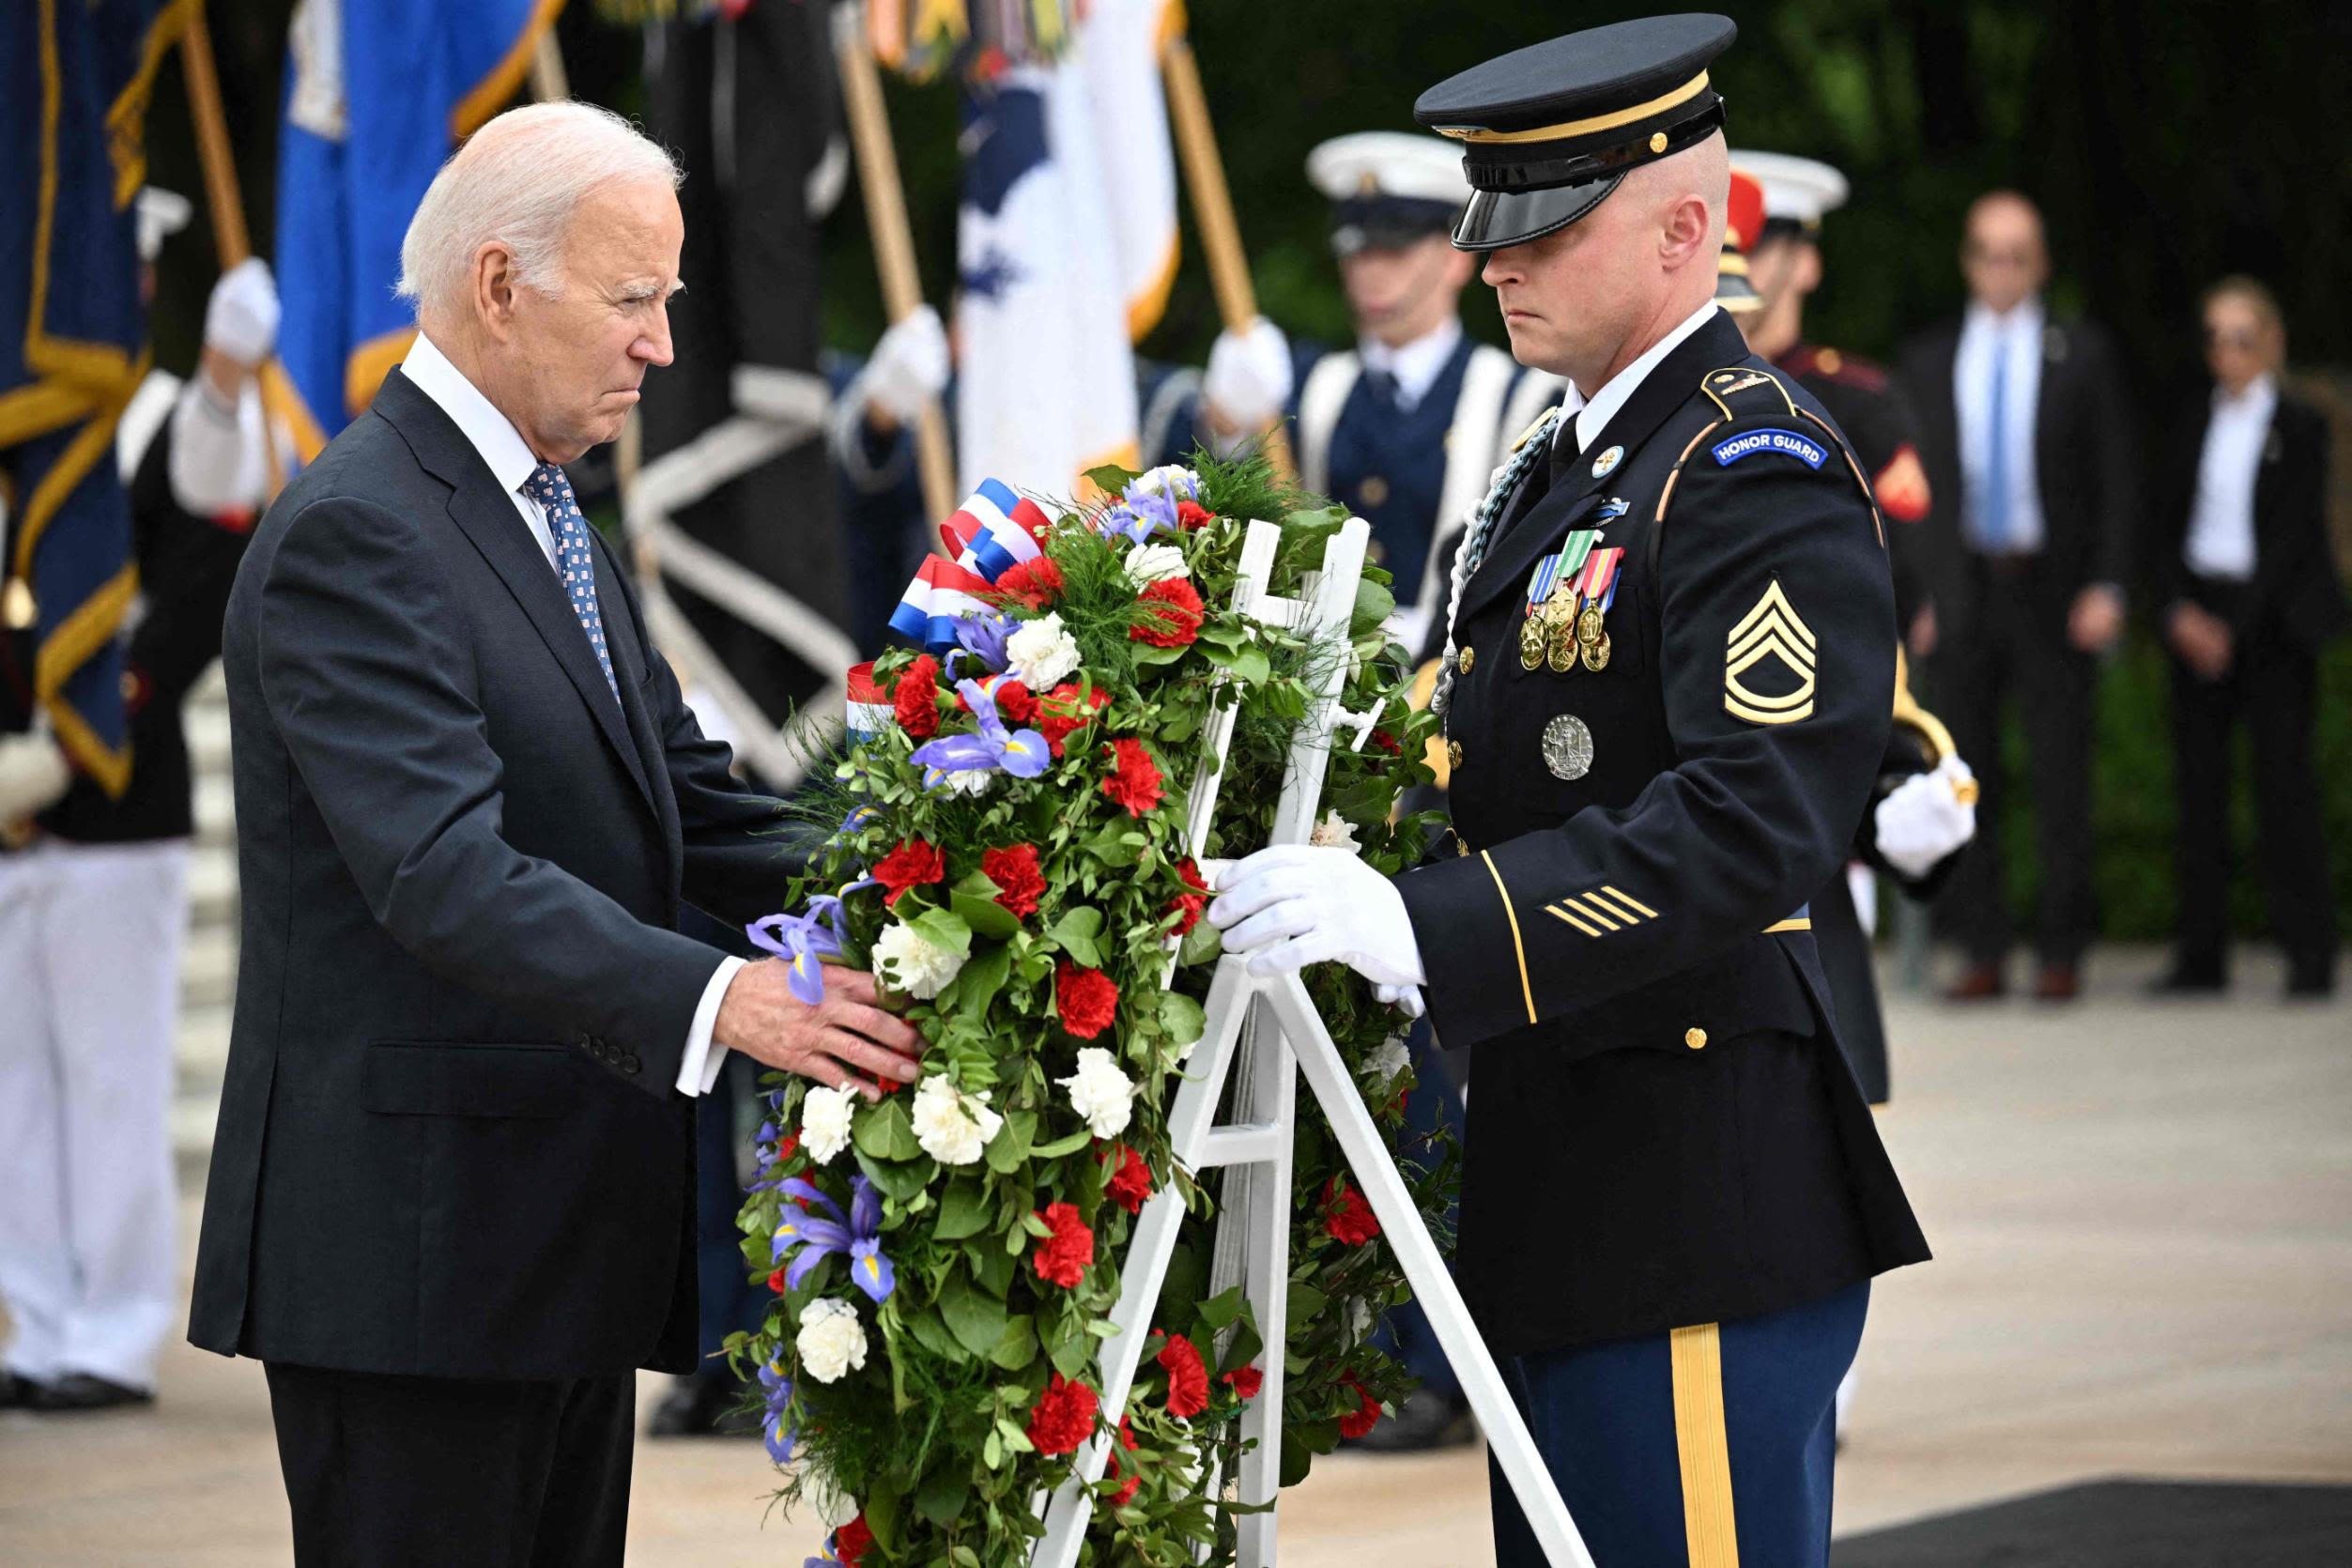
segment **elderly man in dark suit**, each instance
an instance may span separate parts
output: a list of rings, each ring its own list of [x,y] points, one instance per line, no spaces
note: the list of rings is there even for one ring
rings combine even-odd
[[[1969,966],[1949,994],[1957,1001],[1999,996],[2014,931],[2003,874],[2000,719],[2005,700],[2017,695],[2030,758],[2039,869],[2037,995],[2056,1002],[2077,995],[2081,960],[2093,931],[2090,808],[2092,709],[2098,660],[2121,632],[2136,515],[2130,434],[2121,377],[2106,337],[2096,326],[2051,320],[2040,297],[2050,268],[2039,212],[2021,194],[1994,191],[1971,207],[1960,261],[1972,299],[1964,317],[1927,333],[1902,353],[1899,373],[1917,415],[1932,504],[1928,522],[1931,600],[1907,631],[1950,723],[1961,752],[1983,768],[1978,846],[1953,875],[1946,903]]]
[[[283,495],[252,538],[225,623],[244,912],[238,1007],[198,1256],[191,1339],[266,1364],[300,1563],[618,1564],[626,1515],[634,1368],[684,1369],[694,1359],[693,1102],[729,1048],[833,1084],[914,1078],[915,1032],[879,1008],[868,978],[837,971],[821,1007],[796,1001],[776,961],[746,965],[677,933],[682,898],[734,922],[773,910],[783,890],[775,802],[746,792],[683,701],[616,558],[583,522],[561,467],[618,432],[648,367],[667,363],[682,229],[669,158],[605,111],[557,102],[515,111],[488,124],[442,169],[413,218],[401,263],[422,333],[372,405]]]
[[[2157,989],[2175,993],[2217,992],[2225,989],[2232,733],[2242,719],[2252,742],[2258,856],[2275,937],[2288,958],[2290,996],[2324,997],[2332,992],[2337,940],[2314,754],[2319,651],[2347,621],[2327,530],[2329,427],[2324,414],[2278,384],[2286,338],[2276,299],[2255,280],[2237,276],[2216,284],[2206,296],[2202,324],[2213,391],[2170,447],[2164,530],[2154,549],[2155,608],[2170,652],[2179,801],[2178,912],[2175,963]]]

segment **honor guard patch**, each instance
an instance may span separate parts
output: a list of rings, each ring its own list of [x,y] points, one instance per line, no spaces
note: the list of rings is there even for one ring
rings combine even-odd
[[[1762,453],[1776,453],[1795,457],[1817,470],[1828,456],[1827,451],[1818,442],[1795,431],[1774,428],[1748,431],[1727,438],[1712,447],[1712,454],[1719,466],[1728,466],[1744,458]]]
[[[1724,707],[1735,717],[1760,725],[1781,725],[1799,721],[1812,715],[1816,690],[1817,639],[1790,603],[1776,577],[1759,601],[1729,633],[1727,641]],[[1776,661],[1785,672],[1783,683],[1793,681],[1791,689],[1769,694],[1758,693],[1749,681],[1761,680],[1767,661]]]

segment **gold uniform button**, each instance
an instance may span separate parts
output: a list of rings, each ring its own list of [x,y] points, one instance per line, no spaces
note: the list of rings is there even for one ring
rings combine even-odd
[[[1464,759],[1464,748],[1459,741],[1450,740],[1447,744],[1447,757],[1450,770],[1458,770],[1462,767]]]
[[[1360,496],[1363,505],[1370,507],[1377,507],[1385,503],[1391,493],[1391,485],[1382,476],[1371,475],[1363,479],[1360,485]]]
[[[1467,675],[1472,670],[1475,660],[1475,653],[1473,648],[1466,647],[1459,651],[1457,663],[1459,673]]]
[[[1693,1027],[1687,1030],[1683,1038],[1685,1045],[1693,1050],[1702,1049],[1707,1043],[1708,1036],[1702,1028]]]

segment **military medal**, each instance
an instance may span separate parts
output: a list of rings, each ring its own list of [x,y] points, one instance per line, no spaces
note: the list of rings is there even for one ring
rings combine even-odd
[[[1593,740],[1589,727],[1579,718],[1572,715],[1560,715],[1549,720],[1542,731],[1540,748],[1547,769],[1558,778],[1570,781],[1582,777],[1589,772],[1593,757]]]
[[[1524,623],[1520,637],[1520,661],[1524,669],[1532,671],[1542,667],[1545,661],[1547,618],[1540,614],[1530,614]]]
[[[1618,568],[1624,553],[1622,546],[1593,553],[1578,579],[1573,600],[1580,607],[1574,620],[1574,655],[1587,671],[1597,672],[1606,668],[1610,653],[1610,643],[1605,622],[1606,612],[1613,602]]]
[[[1551,656],[1548,651],[1560,617],[1557,605],[1559,586],[1579,575],[1599,534],[1597,530],[1577,530],[1569,534],[1560,549],[1538,562],[1529,580],[1525,621],[1520,634],[1520,658],[1523,669],[1530,672],[1543,667]],[[1563,668],[1555,658],[1551,666],[1558,671]]]
[[[1579,651],[1576,638],[1575,623],[1573,617],[1561,616],[1551,620],[1546,641],[1546,663],[1554,673],[1565,674],[1573,670],[1578,662]]]

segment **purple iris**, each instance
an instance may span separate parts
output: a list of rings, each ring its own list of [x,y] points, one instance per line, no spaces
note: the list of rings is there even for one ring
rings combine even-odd
[[[880,1249],[881,1196],[863,1174],[853,1177],[853,1198],[849,1215],[811,1183],[797,1177],[785,1180],[779,1189],[788,1200],[773,1239],[772,1259],[779,1264],[792,1255],[786,1278],[787,1289],[795,1289],[824,1257],[838,1253],[847,1257],[853,1283],[877,1303],[888,1299],[895,1287],[895,1268]],[[810,1213],[809,1204],[821,1207],[832,1219]]]
[[[745,927],[746,936],[757,947],[788,960],[788,984],[794,996],[811,1007],[822,1002],[824,993],[821,959],[842,955],[840,899],[837,897],[819,895],[811,898],[807,915],[773,914]]]
[[[821,1555],[806,1559],[804,1568],[842,1568],[842,1560],[837,1554],[838,1532],[827,1534]]]
[[[952,675],[960,665],[978,664],[986,673],[1000,670],[1007,665],[1006,643],[1014,627],[1006,616],[991,611],[967,614],[958,618],[956,636],[960,646],[946,653],[947,669]]]
[[[1095,526],[1105,538],[1126,537],[1137,545],[1144,544],[1163,522],[1174,527],[1174,502],[1169,503],[1164,519],[1157,513],[1149,512],[1129,500],[1112,503],[1096,515]]]
[[[935,787],[945,773],[1000,770],[1021,778],[1038,777],[1051,762],[1050,747],[1042,735],[1033,729],[1008,730],[987,686],[970,680],[959,682],[957,689],[976,720],[977,733],[942,736],[911,752],[910,760],[926,767],[926,788]]]
[[[781,1465],[791,1462],[796,1441],[796,1429],[789,1423],[789,1409],[793,1394],[793,1384],[777,1363],[771,1362],[760,1367],[758,1376],[763,1391],[765,1406],[762,1426],[766,1449],[775,1463]]]
[[[837,842],[852,837],[861,831],[868,820],[877,817],[879,813],[872,807],[860,805],[851,810],[828,840],[828,843]]]

